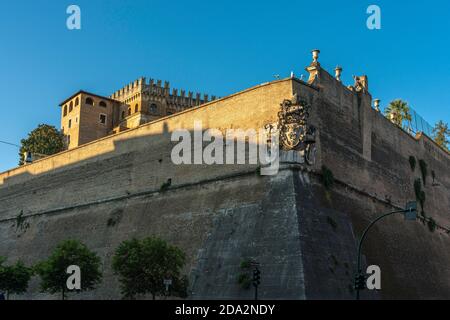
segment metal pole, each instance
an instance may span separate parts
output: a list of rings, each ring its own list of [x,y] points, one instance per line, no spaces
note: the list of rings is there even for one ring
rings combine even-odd
[[[364,231],[359,241],[357,255],[357,276],[358,276],[362,273],[361,264],[361,250],[363,241],[365,238],[370,228],[377,222],[383,218],[396,213],[402,213],[407,211],[409,211],[404,209],[402,210],[398,210],[384,214],[372,221]],[[360,291],[358,286],[356,286],[356,300],[359,300],[360,296],[359,291]]]

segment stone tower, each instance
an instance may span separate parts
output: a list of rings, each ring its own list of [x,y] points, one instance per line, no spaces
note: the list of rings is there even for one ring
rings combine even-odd
[[[197,93],[194,98],[192,91],[186,94],[185,90],[172,89],[171,91],[169,82],[158,80],[151,79],[148,83],[145,77],[141,77],[112,94],[109,98],[122,102],[119,114],[120,121],[115,125],[114,132],[122,131],[125,129],[133,128],[145,123],[155,120],[164,116],[168,116],[192,107],[208,102],[208,95]],[[211,96],[211,100],[215,100],[215,96]]]
[[[111,132],[113,125],[118,120],[115,119],[114,110],[119,109],[120,103],[109,98],[84,91],[79,91],[60,104],[61,108],[61,132],[65,135],[67,148],[70,149],[106,136]]]
[[[161,80],[156,81],[152,79],[147,83],[146,78],[141,77],[113,93],[110,97],[106,97],[84,91],[79,91],[61,103],[61,129],[66,138],[67,148],[71,149],[106,136],[124,131],[158,119],[162,117],[171,115],[189,108],[203,104],[209,101],[209,95],[197,93],[194,97],[192,92],[175,89],[170,90],[169,82],[165,80],[163,86]],[[211,100],[215,100],[216,96],[211,96]]]

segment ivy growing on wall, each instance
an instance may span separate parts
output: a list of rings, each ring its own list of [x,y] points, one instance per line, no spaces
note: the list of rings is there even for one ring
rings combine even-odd
[[[426,178],[428,173],[427,170],[427,165],[425,161],[421,159],[420,161],[419,159],[419,165],[421,172],[424,185],[426,185]]]
[[[428,227],[430,231],[430,232],[434,232],[436,229],[437,225],[434,219],[430,217],[427,223]]]
[[[420,204],[422,211],[422,215],[424,215],[424,205],[426,197],[426,195],[424,191],[422,189],[422,185],[421,180],[422,179],[418,178],[414,181],[414,189],[416,197],[416,199]]]
[[[122,218],[123,212],[123,210],[122,209],[118,209],[113,211],[107,221],[107,225],[108,227],[112,227],[119,223]]]
[[[331,189],[331,188],[334,184],[334,177],[332,172],[329,168],[324,165],[322,167],[322,180],[323,184],[327,190]]]
[[[167,191],[171,185],[172,181],[172,180],[170,177],[166,182],[161,185],[160,190],[162,192]]]
[[[30,226],[29,223],[25,222],[25,218],[23,215],[23,210],[21,210],[19,214],[16,217],[16,223],[15,225],[16,229],[16,233],[17,231],[21,232],[25,232],[29,227]]]
[[[412,171],[414,172],[415,171],[416,163],[416,158],[414,156],[410,156],[409,159],[410,166]]]

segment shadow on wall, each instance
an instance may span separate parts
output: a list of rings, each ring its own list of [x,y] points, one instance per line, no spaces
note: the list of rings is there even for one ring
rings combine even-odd
[[[251,172],[258,173],[260,166],[257,162],[258,145],[240,140],[235,140],[233,151],[235,163],[238,158],[237,151],[241,142],[245,147],[244,164],[174,164],[171,158],[172,149],[180,142],[171,142],[171,135],[167,122],[160,122],[161,130],[159,134],[149,133],[145,126],[91,143],[49,157],[12,171],[0,187],[0,200],[2,204],[0,211],[0,220],[15,219],[18,212],[23,212],[24,216],[32,215],[90,203],[106,201],[150,191],[154,192],[163,191],[169,187],[189,185],[201,181],[211,180]],[[194,157],[193,131],[185,131],[191,136],[191,161]],[[223,142],[223,156],[226,157],[229,145]],[[203,151],[211,144],[203,141]],[[250,150],[256,150],[256,158]],[[34,174],[33,170],[41,173]],[[22,173],[13,174],[17,171]]]

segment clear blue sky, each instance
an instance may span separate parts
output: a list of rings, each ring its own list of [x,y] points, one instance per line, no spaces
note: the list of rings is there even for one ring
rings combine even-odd
[[[338,64],[344,67],[344,83],[352,84],[351,75],[368,74],[371,95],[381,98],[383,105],[396,98],[403,98],[431,124],[440,119],[450,123],[450,1],[348,1],[282,1],[163,1],[73,0],[10,1],[0,0],[0,88],[2,119],[0,139],[16,143],[41,122],[59,126],[59,102],[81,88],[106,96],[140,76],[169,80],[172,87],[224,96],[245,88],[273,79],[275,73],[287,77],[292,69],[296,75],[307,73],[303,70],[310,62],[310,49],[321,48],[321,65],[331,71]],[[70,32],[66,27],[66,8],[71,4],[80,5],[82,13],[82,30]],[[382,30],[372,32],[366,28],[366,9],[371,4],[380,5],[382,12]],[[0,172],[16,166],[18,157],[15,147],[0,144]]]

